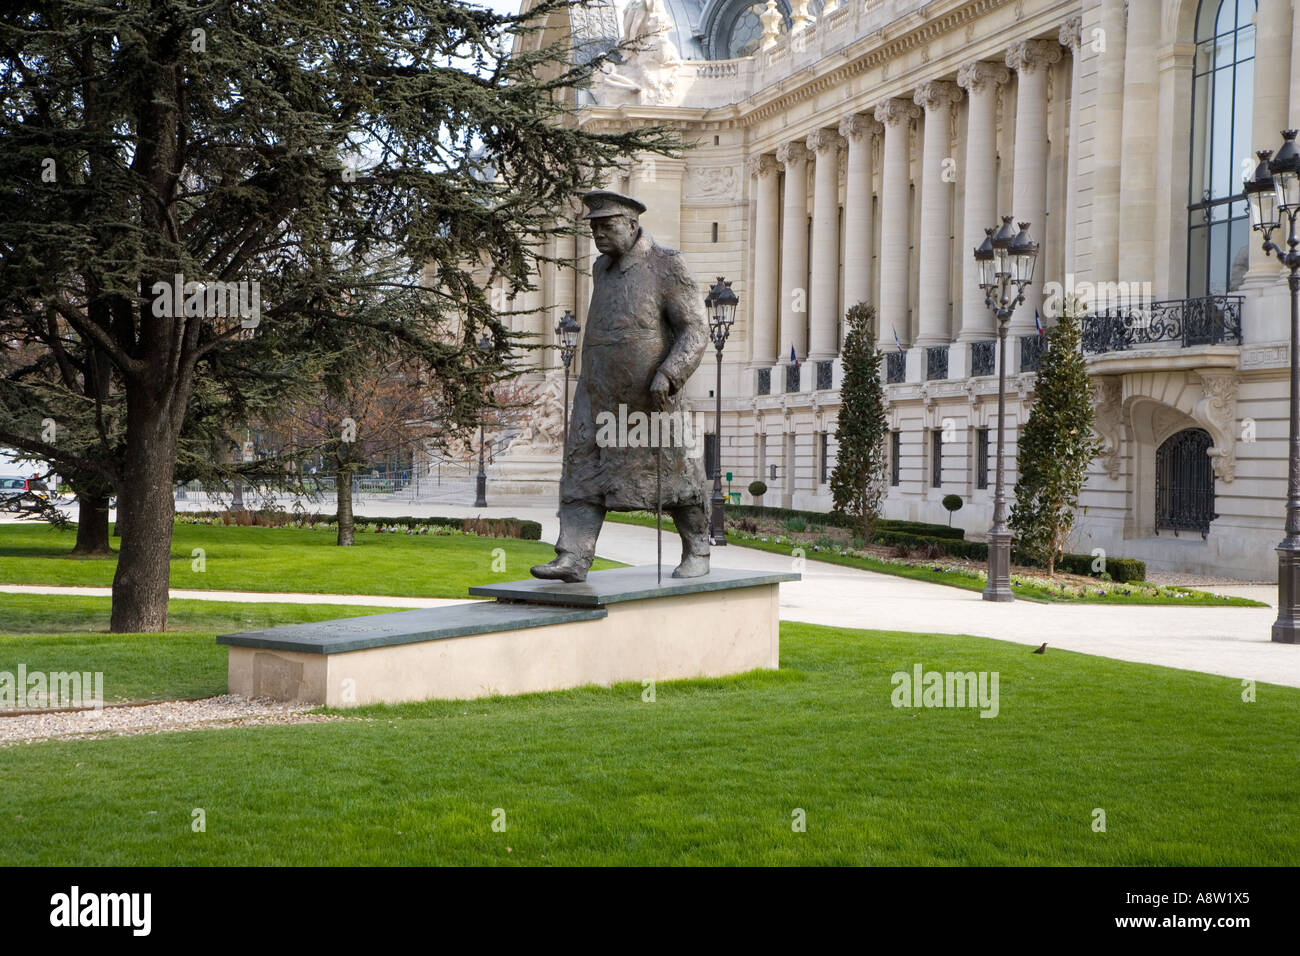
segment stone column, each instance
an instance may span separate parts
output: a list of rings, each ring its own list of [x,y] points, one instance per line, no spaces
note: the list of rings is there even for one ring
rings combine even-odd
[[[1160,4],[1135,3],[1129,6],[1125,52],[1119,218],[1119,280],[1130,282],[1155,282],[1155,235],[1157,170],[1163,167],[1156,120],[1158,97],[1157,57],[1160,25]]]
[[[872,211],[872,152],[874,136],[879,127],[865,115],[855,114],[841,121],[839,131],[848,144],[844,222],[845,233],[844,252],[844,299],[846,310],[861,302],[874,303],[876,299],[871,289],[873,232]]]
[[[548,321],[545,340],[550,344],[558,345],[555,330],[566,310],[576,314],[576,289],[574,265],[577,253],[575,235],[556,232],[556,258],[562,261],[552,265],[554,280],[553,306]],[[546,349],[542,365],[547,368],[563,368],[563,360],[558,348]],[[564,224],[572,224],[571,219]]]
[[[949,156],[951,108],[961,97],[961,90],[953,82],[931,81],[921,85],[914,93],[914,103],[925,110],[924,136],[922,148],[918,302],[918,346],[948,345],[951,335],[949,311],[952,243],[950,201],[951,183],[944,181],[944,161]]]
[[[805,144],[815,156],[811,262],[810,333],[808,359],[832,359],[837,354],[839,245],[838,236],[838,181],[839,153],[844,141],[834,129],[819,129],[809,135]]]
[[[966,151],[964,170],[965,192],[963,219],[962,270],[962,312],[958,341],[989,339],[996,335],[996,322],[978,287],[980,276],[972,251],[984,241],[986,228],[999,224],[996,131],[997,86],[1009,81],[1010,71],[1002,65],[978,61],[964,65],[958,72],[957,83],[968,92]]]
[[[782,256],[780,291],[780,330],[778,344],[778,361],[786,361],[792,346],[799,360],[805,359],[807,350],[806,335],[808,250],[807,245],[807,218],[806,149],[803,143],[791,142],[783,145],[776,151],[776,160],[785,168],[785,191],[783,207]]]
[[[1067,276],[1076,273],[1077,192],[1078,188],[1079,119],[1079,92],[1081,84],[1082,63],[1080,53],[1082,33],[1082,16],[1071,17],[1059,30],[1059,43],[1069,51],[1071,58],[1071,79],[1066,170],[1064,245],[1064,271]]]
[[[1111,282],[1119,279],[1119,229],[1126,33],[1126,0],[1102,0],[1100,16],[1101,37],[1106,43],[1097,53],[1097,102],[1093,159],[1094,173],[1092,243],[1092,280]]]
[[[1292,14],[1290,0],[1259,0],[1255,20],[1256,26],[1251,146],[1251,158],[1256,150],[1269,149],[1276,151],[1282,140],[1281,130],[1287,127],[1290,96],[1290,83],[1280,83],[1280,77],[1291,77]],[[1258,234],[1251,231],[1248,238],[1249,256],[1248,278],[1259,277],[1269,282],[1276,280],[1281,268],[1276,258],[1266,257]],[[1233,185],[1239,188],[1239,171]]]
[[[1061,50],[1057,41],[1028,40],[1017,43],[1006,53],[1006,64],[1017,72],[1018,81],[1016,107],[1013,191],[1011,207],[1007,212],[1015,217],[1016,222],[1029,221],[1031,236],[1040,243],[1040,267],[1047,242],[1047,193],[1046,186],[1047,146],[1047,67],[1060,60]],[[1034,282],[1024,291],[1024,301],[1010,320],[1012,330],[1033,329],[1036,310],[1041,306],[1043,271],[1041,267],[1035,269]]]
[[[905,99],[889,99],[875,107],[874,116],[885,127],[882,185],[882,234],[879,323],[877,338],[879,344],[893,351],[895,333],[906,348],[909,343],[908,309],[910,212],[909,205],[909,122],[920,115],[920,109]]]
[[[777,339],[780,309],[779,262],[779,211],[780,195],[777,163],[772,155],[765,154],[749,160],[749,173],[756,178],[756,196],[754,280],[751,284],[753,299],[751,312],[753,325],[752,342],[752,361],[755,366],[770,366],[777,363]]]

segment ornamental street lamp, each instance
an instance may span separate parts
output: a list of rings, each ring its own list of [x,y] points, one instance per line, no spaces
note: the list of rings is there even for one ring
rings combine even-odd
[[[713,489],[711,497],[710,534],[714,546],[726,546],[724,500],[721,483],[721,387],[722,353],[733,323],[739,299],[731,288],[731,282],[720,276],[705,298],[705,304],[708,311],[711,337],[716,350],[717,368],[715,418],[715,452],[713,464]]]
[[[1009,579],[1011,534],[1006,525],[1004,441],[1007,341],[1008,325],[1016,307],[1024,301],[1024,289],[1031,283],[1039,246],[1028,235],[1029,222],[1019,222],[1019,233],[1012,225],[1012,216],[1003,216],[1000,229],[986,229],[986,240],[973,252],[980,276],[979,287],[985,294],[986,305],[992,310],[998,321],[999,351],[998,421],[996,451],[996,475],[993,522],[989,532],[990,541],[987,582],[983,600],[1005,602],[1014,601]]]
[[[476,482],[476,499],[474,503],[474,507],[486,507],[486,477],[484,457],[484,419],[480,417],[479,466]],[[491,352],[493,345],[492,341],[485,333],[476,344],[484,356]]]
[[[563,447],[567,449],[568,422],[570,395],[570,366],[576,350],[580,329],[580,325],[569,310],[566,310],[555,328],[565,372],[565,391],[563,415]]]
[[[1300,482],[1300,316],[1300,256],[1296,225],[1297,215],[1300,211],[1300,151],[1295,143],[1297,130],[1283,130],[1284,143],[1276,154],[1266,150],[1258,152],[1259,163],[1252,177],[1245,179],[1244,187],[1249,203],[1252,228],[1262,233],[1265,254],[1275,254],[1289,272],[1291,336],[1290,363],[1288,489],[1286,505],[1285,537],[1278,546],[1278,616],[1272,627],[1272,642],[1300,644]],[[1280,226],[1281,215],[1286,215],[1288,231],[1286,251],[1271,240],[1271,233]]]

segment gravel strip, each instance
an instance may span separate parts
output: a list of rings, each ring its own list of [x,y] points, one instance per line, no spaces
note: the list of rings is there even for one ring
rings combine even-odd
[[[0,747],[51,739],[93,736],[122,736],[210,728],[309,723],[346,719],[338,716],[306,713],[314,706],[227,694],[195,701],[171,701],[132,707],[108,708],[102,710],[5,716],[0,712]]]

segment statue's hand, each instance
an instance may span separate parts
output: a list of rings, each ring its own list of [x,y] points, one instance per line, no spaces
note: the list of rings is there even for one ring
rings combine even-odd
[[[651,403],[655,410],[666,410],[669,406],[671,385],[666,375],[662,372],[657,372],[651,385]]]

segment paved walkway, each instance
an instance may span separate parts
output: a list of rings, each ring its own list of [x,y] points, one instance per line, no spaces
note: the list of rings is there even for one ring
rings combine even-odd
[[[1052,647],[1114,658],[1300,687],[1300,646],[1273,644],[1269,639],[1274,608],[1203,608],[1040,604],[1023,601],[1006,604],[984,603],[979,593],[808,560],[800,582],[781,585],[781,619],[845,627],[982,636],[1036,646],[1045,640]],[[363,514],[376,517],[413,514],[513,516],[540,521],[544,540],[554,541],[559,527],[554,508],[503,500],[484,510],[445,502],[422,505],[408,501],[389,502],[367,501]],[[410,607],[441,606],[456,601],[347,595],[260,594],[245,592],[173,591],[172,597],[249,601],[283,601]],[[629,564],[652,564],[655,559],[655,534],[652,529],[606,522],[597,548],[600,555]],[[790,570],[791,558],[735,546],[713,551],[717,567]],[[1273,603],[1274,588],[1243,585],[1213,590]],[[664,535],[666,564],[676,564],[676,535]],[[108,594],[108,589],[47,589],[43,592]],[[33,591],[19,586],[2,586],[3,591]]]

